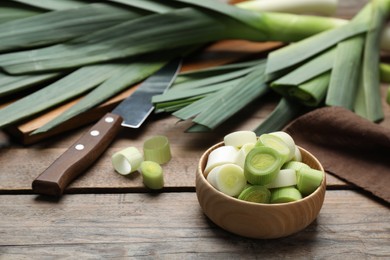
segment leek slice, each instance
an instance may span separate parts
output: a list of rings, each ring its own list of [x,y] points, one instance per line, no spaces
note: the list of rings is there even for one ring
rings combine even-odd
[[[233,132],[224,136],[224,144],[228,146],[233,146],[239,148],[241,148],[243,145],[253,143],[253,144],[257,142],[257,138],[256,134],[252,131],[242,130],[243,131],[239,131]]]
[[[221,146],[210,152],[206,166],[204,172],[205,176],[207,176],[212,169],[218,166],[225,164],[231,163],[235,163],[238,151],[238,149],[232,146]]]
[[[218,190],[229,196],[238,196],[246,186],[247,184],[242,168],[234,164],[223,164],[212,169],[207,178],[212,185]]]
[[[256,185],[264,185],[270,183],[275,178],[281,167],[284,161],[284,159],[279,152],[269,147],[265,146],[256,146],[249,152],[247,156],[245,161],[244,172],[245,176],[249,183]]]
[[[111,158],[112,164],[117,172],[122,175],[127,175],[136,171],[137,171],[143,161],[143,157],[142,155],[136,147],[129,147],[125,149],[124,149],[113,154]]]
[[[143,179],[143,183],[149,188],[154,190],[161,189],[164,187],[164,181],[163,170],[161,166],[157,163],[153,161],[143,161],[140,166],[140,171],[142,175]]]
[[[278,152],[282,158],[283,162],[284,163],[292,159],[295,153],[295,143],[291,144],[291,141],[285,142],[283,139],[276,135],[268,134],[262,134],[259,138],[258,142],[256,143],[256,147],[263,146],[269,147],[272,148]]]
[[[324,174],[322,171],[310,168],[306,168],[304,167],[297,171],[297,187],[299,191],[300,191],[302,195],[306,196],[310,194],[316,190],[320,185],[323,179]]]
[[[156,135],[147,139],[144,143],[143,146],[144,157],[146,161],[153,161],[159,164],[164,164],[171,160],[171,153],[169,141],[167,137],[165,136],[160,135]]]
[[[298,161],[292,161],[294,160],[287,162],[282,166],[282,169],[292,169],[296,171],[299,171],[304,168],[310,168],[310,166],[305,163]]]
[[[270,189],[275,188],[286,187],[291,186],[295,186],[297,183],[296,171],[292,169],[281,169],[276,176],[274,180],[270,183],[265,186]]]
[[[256,185],[252,185],[246,188],[239,194],[238,199],[243,200],[250,202],[261,203],[268,203],[270,202],[271,194],[270,190],[263,186]]]
[[[278,188],[271,190],[271,196],[270,203],[286,203],[296,201],[302,199],[302,196],[298,189],[297,189],[293,187],[281,187],[283,188]]]
[[[255,143],[247,143],[243,145],[242,145],[240,149],[237,154],[236,158],[235,163],[236,164],[242,168],[244,169],[245,165],[245,161],[248,154],[255,146]]]

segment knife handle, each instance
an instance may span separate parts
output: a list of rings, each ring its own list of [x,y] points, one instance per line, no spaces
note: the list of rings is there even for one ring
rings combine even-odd
[[[108,113],[101,119],[86,133],[63,154],[56,160],[42,173],[33,181],[32,186],[33,192],[39,194],[59,196],[62,194],[67,185],[91,165],[106,149],[118,133],[121,128],[122,118],[114,114]]]

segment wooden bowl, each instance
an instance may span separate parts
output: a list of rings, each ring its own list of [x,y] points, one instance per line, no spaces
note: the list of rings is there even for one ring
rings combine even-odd
[[[199,203],[205,214],[210,220],[220,227],[235,234],[246,237],[264,239],[285,237],[302,230],[315,220],[323,204],[326,188],[325,172],[321,185],[311,194],[298,201],[279,204],[263,204],[244,201],[228,196],[214,188],[206,179],[203,173],[209,155],[211,151],[225,144],[222,142],[211,147],[201,156],[196,175],[196,192]],[[299,146],[302,156],[302,161],[307,164],[312,168],[324,171],[322,165],[314,156],[304,149]]]

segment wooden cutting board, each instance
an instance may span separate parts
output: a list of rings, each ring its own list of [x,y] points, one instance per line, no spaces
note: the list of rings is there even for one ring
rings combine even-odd
[[[80,98],[55,108],[46,113],[41,115],[21,124],[12,125],[4,130],[15,140],[25,145],[32,144],[68,131],[96,121],[102,117],[106,112],[110,111],[121,101],[132,93],[139,85],[135,85],[99,106],[83,113],[76,117],[67,121],[53,129],[45,133],[30,135],[30,133],[37,129],[56,117],[76,103]],[[256,55],[264,55],[271,50],[281,46],[281,43],[273,42],[258,43],[240,40],[228,40],[214,43],[207,47],[203,50],[185,60],[181,71],[187,71],[210,67],[229,63]]]

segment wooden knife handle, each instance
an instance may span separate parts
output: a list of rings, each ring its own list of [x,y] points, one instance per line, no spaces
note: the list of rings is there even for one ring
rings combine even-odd
[[[107,148],[118,133],[121,128],[122,118],[114,114],[108,113],[101,119],[86,133],[51,165],[33,181],[32,188],[34,193],[48,195],[60,196],[69,183],[86,170]]]

